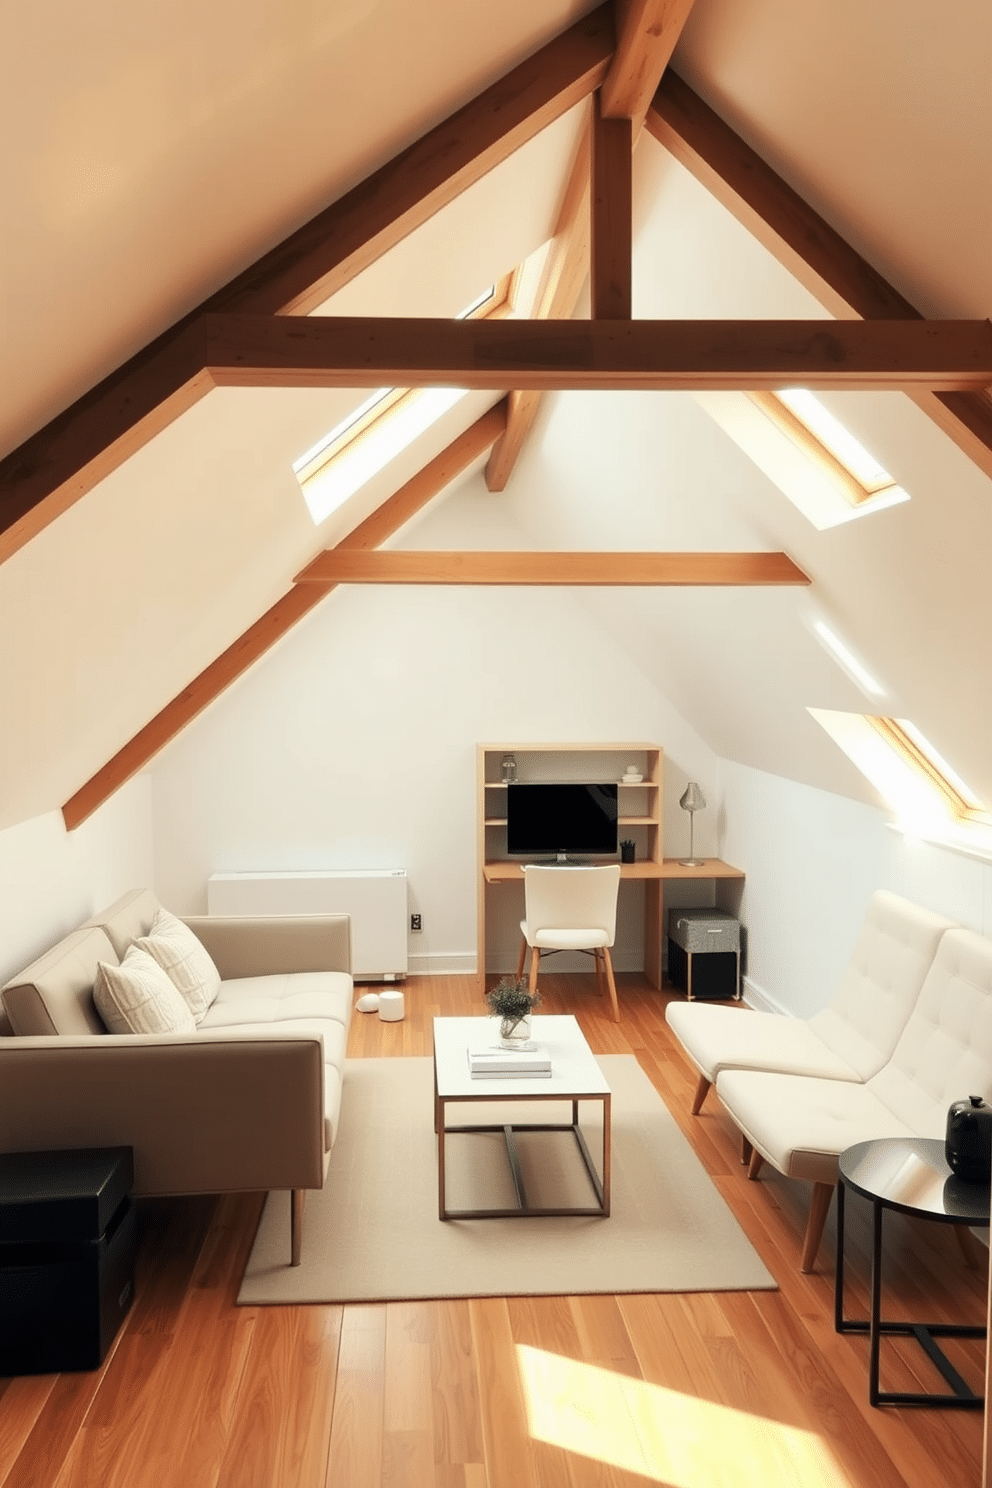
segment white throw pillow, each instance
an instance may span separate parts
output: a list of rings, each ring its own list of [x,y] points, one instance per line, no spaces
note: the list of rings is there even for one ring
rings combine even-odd
[[[196,1027],[192,1012],[162,968],[145,952],[131,945],[119,967],[99,962],[93,995],[98,1014],[111,1034],[195,1033]]]
[[[221,983],[220,975],[210,955],[194,933],[179,919],[161,907],[156,914],[148,935],[137,939],[133,944],[149,954],[168,976],[187,1004],[197,1025],[218,995]]]

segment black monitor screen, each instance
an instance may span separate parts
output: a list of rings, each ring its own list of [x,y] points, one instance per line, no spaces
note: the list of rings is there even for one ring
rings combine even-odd
[[[616,783],[594,784],[568,783],[513,783],[507,787],[507,849],[510,854],[616,854],[618,847],[618,791]]]

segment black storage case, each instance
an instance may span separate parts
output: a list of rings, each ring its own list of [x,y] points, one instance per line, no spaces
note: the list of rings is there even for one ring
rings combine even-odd
[[[136,1225],[133,1201],[133,1153],[130,1147],[0,1154],[0,1376],[87,1370],[99,1367],[132,1301]]]
[[[672,908],[669,913],[668,940],[668,976],[672,985],[687,994],[690,999],[739,999],[741,994],[740,979],[740,924],[733,916],[724,911],[705,908]]]
[[[728,1000],[737,998],[738,956],[733,952],[712,952],[705,954],[694,955],[692,971],[692,1000]],[[688,976],[689,954],[676,942],[669,937],[668,944],[668,970],[669,980],[674,988],[683,992],[688,992]]]

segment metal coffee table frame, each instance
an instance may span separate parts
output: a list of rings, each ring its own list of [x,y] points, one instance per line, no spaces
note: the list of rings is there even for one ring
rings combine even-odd
[[[939,1337],[986,1338],[985,1326],[902,1322],[881,1319],[883,1213],[888,1209],[911,1216],[952,1224],[988,1224],[989,1212],[989,1189],[980,1185],[961,1185],[945,1162],[942,1140],[892,1138],[860,1143],[846,1150],[839,1158],[839,1181],[837,1189],[837,1254],[835,1280],[835,1330],[840,1333],[868,1333],[870,1341],[869,1376],[869,1398],[871,1405],[931,1406],[945,1408],[980,1409],[985,1399],[974,1393],[934,1340]],[[866,1181],[859,1165],[886,1151],[909,1162],[915,1161],[931,1169],[935,1179],[951,1179],[952,1208],[954,1193],[962,1194],[962,1213],[943,1212],[911,1202],[902,1201]],[[844,1234],[846,1186],[871,1202],[873,1210],[870,1315],[868,1319],[844,1318]],[[880,1340],[887,1335],[914,1336],[954,1393],[882,1391],[879,1387]]]
[[[567,1030],[569,1048],[594,1061],[573,1017],[534,1018],[536,1040],[550,1047],[553,1064],[552,1080],[498,1079],[479,1081],[475,1090],[439,1093],[436,1046],[434,1072],[435,1129],[438,1143],[438,1202],[439,1220],[579,1216],[609,1217],[611,1201],[611,1093],[597,1067],[599,1089],[568,1088],[568,1076],[555,1076],[555,1039],[546,1031],[556,1025],[575,1025]],[[517,1204],[517,1208],[451,1209],[446,1202],[445,1137],[454,1134],[476,1135],[502,1133]],[[528,1204],[516,1141],[517,1133],[570,1132],[576,1143],[598,1203],[590,1206],[548,1207]],[[489,1103],[497,1102],[570,1102],[572,1118],[571,1123],[506,1123],[448,1126],[445,1119],[448,1104]],[[602,1104],[602,1171],[598,1173],[579,1123],[579,1106],[585,1100]],[[478,1025],[481,1035],[492,1026],[490,1018],[457,1021]],[[435,1023],[448,1023],[446,1019],[435,1019]],[[572,1085],[588,1083],[577,1079]]]

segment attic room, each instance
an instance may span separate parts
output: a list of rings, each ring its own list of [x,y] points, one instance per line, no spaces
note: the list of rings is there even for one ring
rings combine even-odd
[[[885,890],[974,933],[992,937],[992,592],[992,404],[987,333],[992,310],[992,12],[966,0],[940,21],[918,0],[891,15],[853,1],[661,0],[532,0],[479,11],[443,0],[238,8],[172,7],[168,19],[101,0],[84,14],[56,4],[4,17],[4,52],[18,62],[6,93],[0,437],[0,758],[0,985],[128,889],[148,886],[176,916],[203,915],[215,873],[404,870],[408,889],[406,1022],[397,1030],[357,1017],[348,1056],[430,1053],[430,1016],[481,1012],[476,977],[514,971],[523,899],[490,890],[483,966],[478,963],[477,746],[643,742],[663,750],[663,856],[689,854],[688,783],[702,787],[693,850],[741,870],[732,901],[712,879],[667,885],[664,905],[731,906],[744,931],[744,1000],[752,1009],[806,1020],[832,997],[874,892]],[[512,1394],[513,1351],[530,1347],[731,1412],[753,1430],[742,1449],[760,1481],[910,1485],[981,1480],[982,1413],[869,1409],[863,1342],[833,1335],[832,1218],[815,1275],[796,1270],[809,1190],[772,1172],[747,1186],[732,1124],[713,1096],[698,1121],[686,1115],[692,1081],[648,978],[640,889],[622,885],[615,959],[621,1019],[612,1025],[571,963],[547,980],[553,1012],[577,1012],[597,1054],[636,1054],[776,1280],[778,1291],[523,1298],[234,1309],[261,1197],[152,1201],[145,1217],[133,1327],[101,1373],[17,1378],[0,1388],[0,1483],[195,1482],[711,1483],[718,1469],[665,1477],[642,1458],[530,1436]],[[351,361],[364,375],[262,365],[255,347],[184,382],[153,360],[159,337],[202,310],[322,319],[399,317],[455,324],[494,357],[497,336],[540,323],[711,322],[745,328],[741,376],[707,342],[711,375],[496,380],[421,353],[418,397],[349,423],[377,391],[403,385],[373,337]],[[709,583],[513,583],[513,556],[784,555],[800,581]],[[637,77],[626,178],[602,176],[600,200],[629,200],[628,308],[610,306],[613,230],[589,186],[596,111],[623,63]],[[772,388],[806,386],[883,473],[856,501],[825,476],[821,441],[767,415]],[[509,583],[458,583],[313,580],[350,546],[369,556],[510,555]],[[891,1244],[912,1308],[917,1267],[955,1317],[984,1310],[984,1285],[944,1233],[920,1242],[908,1222]],[[949,372],[899,371],[868,323],[914,319],[968,331],[979,363]],[[822,348],[761,383],[751,322],[817,322],[875,370],[827,375]],[[859,747],[869,717],[909,724],[927,768],[884,774]],[[324,477],[451,383],[394,447],[335,490]],[[146,1410],[154,1393],[187,1420],[197,1384],[211,1407],[178,1456]],[[547,336],[527,354],[562,357]]]

